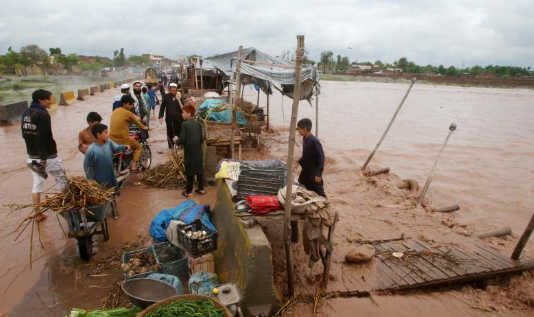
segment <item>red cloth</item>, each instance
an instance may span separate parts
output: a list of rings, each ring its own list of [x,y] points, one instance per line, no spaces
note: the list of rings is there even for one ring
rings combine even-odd
[[[246,200],[250,208],[252,213],[260,214],[264,214],[269,212],[273,210],[280,210],[281,208],[280,204],[276,196],[247,196]]]

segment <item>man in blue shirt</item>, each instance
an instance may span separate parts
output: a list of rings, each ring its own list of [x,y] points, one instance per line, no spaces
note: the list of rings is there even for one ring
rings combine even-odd
[[[308,190],[316,192],[319,195],[327,198],[324,190],[322,174],[324,169],[325,155],[320,141],[311,133],[312,123],[310,119],[304,118],[297,123],[297,131],[303,138],[303,149],[302,156],[299,160],[295,168],[299,165],[303,168],[302,169],[298,179],[298,182],[303,185]]]

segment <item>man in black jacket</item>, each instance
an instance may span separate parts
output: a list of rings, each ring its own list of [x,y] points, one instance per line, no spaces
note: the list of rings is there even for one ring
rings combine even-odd
[[[62,167],[62,162],[57,153],[56,143],[53,137],[51,126],[51,119],[47,109],[49,109],[52,103],[51,99],[52,93],[42,89],[38,89],[32,95],[32,104],[22,113],[21,124],[22,135],[25,141],[28,155],[29,155],[28,164],[39,163],[46,174],[52,175],[55,179],[59,190],[63,190],[66,185],[66,178],[65,173]],[[33,203],[37,206],[40,202],[40,195],[43,190],[43,184],[45,180],[42,175],[32,171],[34,182],[33,181],[32,197]],[[36,217],[37,222],[42,220],[46,217],[42,214]]]
[[[180,99],[180,95],[177,91],[177,84],[171,83],[169,87],[169,92],[163,97],[162,102],[160,107],[159,118],[160,123],[163,124],[163,118],[165,114],[166,129],[167,131],[168,145],[169,149],[173,149],[173,138],[180,135],[181,126],[183,121],[182,112],[182,106]]]

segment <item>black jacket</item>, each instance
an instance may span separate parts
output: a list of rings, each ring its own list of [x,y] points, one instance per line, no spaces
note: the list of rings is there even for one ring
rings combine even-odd
[[[182,109],[180,106],[178,96],[173,102],[173,100],[172,96],[168,93],[162,98],[162,102],[160,107],[159,116],[158,118],[163,118],[165,114],[165,116],[170,119],[171,118],[178,118],[178,121],[183,120],[182,115]]]
[[[56,143],[53,137],[51,126],[51,121],[49,113],[43,106],[38,103],[33,102],[23,113],[21,119],[21,125],[22,135],[25,141],[27,149],[27,152],[30,158],[45,160],[49,158],[57,157],[57,150]]]

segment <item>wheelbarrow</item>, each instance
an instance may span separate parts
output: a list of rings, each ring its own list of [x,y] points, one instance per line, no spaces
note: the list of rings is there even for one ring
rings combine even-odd
[[[109,241],[109,236],[107,220],[106,219],[110,209],[113,215],[118,214],[115,198],[103,205],[91,206],[84,208],[78,208],[62,212],[59,214],[66,219],[69,231],[67,236],[70,238],[77,238],[78,244],[79,254],[82,260],[89,261],[93,254],[93,250],[92,239],[94,235],[103,235],[105,241]]]

